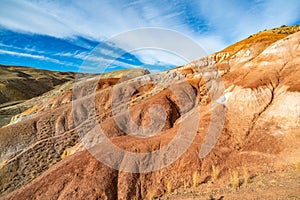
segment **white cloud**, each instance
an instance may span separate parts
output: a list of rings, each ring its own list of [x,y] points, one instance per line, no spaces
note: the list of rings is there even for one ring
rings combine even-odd
[[[45,9],[40,7],[36,4],[27,1],[1,0],[1,6],[0,10],[1,14],[1,18],[0,25],[16,30],[29,32],[43,34],[51,35],[59,37],[63,37],[72,34],[72,30],[71,30],[57,18],[49,14]]]
[[[138,28],[147,27],[155,27],[166,28],[177,31],[190,37],[209,53],[221,50],[230,44],[248,36],[262,29],[274,27],[284,24],[291,24],[296,22],[299,18],[300,4],[298,0],[292,0],[288,1],[276,0],[236,1],[231,0],[225,1],[218,0],[184,1],[177,0],[171,1],[145,1],[141,0],[131,1],[101,1],[97,0],[83,1],[77,0],[71,2],[61,1],[32,1],[2,0],[0,3],[0,25],[13,30],[49,35],[57,37],[72,37],[76,35],[89,38],[95,39],[99,41],[105,41],[109,38],[113,38],[126,31]],[[164,54],[160,55],[147,51],[136,52],[137,57],[149,64],[160,62],[178,65],[182,62]],[[148,37],[149,44],[161,44],[170,46],[168,38],[160,36]],[[184,41],[179,41],[175,38],[171,38],[173,43],[179,47],[185,46]],[[129,42],[134,46],[140,43],[139,36]],[[103,49],[102,55],[112,55],[113,50]],[[83,53],[73,55],[77,58],[83,59],[87,56]],[[203,51],[197,57],[204,56]],[[65,56],[73,56],[66,53]],[[183,49],[189,49],[187,46]]]
[[[5,50],[1,50],[0,48],[0,54],[5,54],[15,56],[17,56],[31,58],[45,61],[49,61],[55,63],[65,65],[70,65],[70,64],[63,62],[59,61],[59,60],[47,57],[40,55],[31,54],[18,52],[11,51]]]
[[[43,60],[54,60],[43,56],[38,55],[34,55],[26,53],[22,53],[10,51],[4,50],[0,50],[0,53],[3,54],[7,54],[16,56],[27,57],[38,59]]]
[[[286,24],[289,25],[299,21],[300,15],[300,2],[296,0],[285,1],[281,0],[268,0],[262,1],[258,0],[254,2],[248,1],[235,1],[231,0],[227,1],[211,0],[203,0],[198,2],[199,13],[199,17],[203,17],[207,22],[208,26],[212,29],[209,34],[215,35],[222,38],[224,44],[238,41],[252,34],[265,29],[276,27]]]
[[[72,3],[61,1],[20,1],[2,0],[0,9],[1,25],[16,30],[21,30],[35,33],[51,35],[58,37],[63,37],[75,35],[80,35],[88,37],[96,38],[101,40],[119,33],[140,27],[156,26],[157,27],[166,27],[173,26],[180,23],[176,18],[176,13],[169,13],[170,11],[162,9],[148,2],[134,2],[137,4],[127,4],[125,1],[122,3],[118,1],[106,1],[90,0],[89,2],[83,1],[73,1]]]
[[[21,51],[33,52],[37,52],[37,50],[33,48],[29,48],[27,47],[23,48],[17,47],[13,45],[8,45],[1,43],[0,42],[0,47],[3,47],[7,49]],[[46,52],[38,51],[40,53],[44,53]]]
[[[170,52],[165,50],[157,49],[141,49],[136,51],[130,52],[135,55],[144,63],[146,63],[150,65],[175,65],[173,66],[183,65],[189,62],[189,61],[179,55],[175,54],[174,52]]]

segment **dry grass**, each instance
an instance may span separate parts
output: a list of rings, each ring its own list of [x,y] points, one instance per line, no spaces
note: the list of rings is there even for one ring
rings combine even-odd
[[[251,177],[248,170],[244,168],[243,173],[244,183],[250,183],[251,181]]]
[[[154,191],[150,191],[148,194],[148,199],[150,200],[154,200],[154,193],[155,195]]]
[[[194,172],[192,177],[193,181],[193,187],[197,187],[200,182],[200,175],[197,171],[195,172]]]
[[[8,160],[6,159],[1,162],[0,163],[0,169],[1,169],[6,165]]]
[[[231,183],[232,187],[236,189],[240,187],[239,175],[238,171],[235,171],[231,172]]]
[[[184,190],[186,190],[189,186],[189,184],[187,180],[186,179],[183,183]]]
[[[64,150],[64,151],[61,156],[62,160],[63,159],[75,153],[80,147],[80,143],[79,143],[75,144],[75,145]]]
[[[172,186],[171,182],[168,181],[166,185],[167,192],[169,195],[172,191]]]
[[[218,166],[212,165],[212,177],[214,181],[218,180],[218,179],[220,175],[221,170],[220,169]]]

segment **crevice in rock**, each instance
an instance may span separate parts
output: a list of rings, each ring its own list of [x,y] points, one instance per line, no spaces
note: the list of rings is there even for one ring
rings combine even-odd
[[[119,182],[118,184],[119,180],[119,173],[121,172],[117,171],[116,172],[115,171],[116,175],[114,178],[113,182],[115,186],[114,188],[116,189],[114,191],[112,188],[113,192],[112,196],[114,196],[114,199],[118,199],[119,184],[118,186]]]
[[[277,89],[280,82],[280,78],[281,74],[288,62],[287,62],[283,64],[283,65],[279,70],[277,74],[277,81],[274,85],[271,81],[270,83],[271,87],[271,98],[270,100],[260,112],[256,114],[254,114],[254,116],[252,120],[251,126],[249,128],[246,133],[246,137],[249,136],[254,129],[257,122],[261,115],[272,105],[274,100],[275,94],[276,89]]]
[[[173,112],[169,115],[171,116],[168,116],[170,120],[170,126],[173,127],[175,122],[176,122],[177,119],[181,117],[180,110],[180,108],[178,106],[173,100],[168,97],[165,98],[168,100],[168,101],[171,107],[172,111]]]
[[[270,100],[262,110],[263,111],[258,112],[260,113],[254,114],[253,120],[252,118],[252,123],[246,134],[247,137],[253,130],[260,116],[269,108],[272,103],[274,99],[274,92],[276,88],[277,87],[275,87],[271,84],[272,85],[271,92],[271,98]]]

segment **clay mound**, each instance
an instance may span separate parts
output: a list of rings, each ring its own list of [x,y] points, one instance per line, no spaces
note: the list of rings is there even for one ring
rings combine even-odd
[[[45,107],[49,108],[70,102],[70,95],[75,79],[76,81],[88,79],[97,76],[104,78],[118,78],[123,77],[123,79],[128,79],[150,73],[148,70],[141,68],[122,70],[98,74],[68,73],[56,72],[44,70],[34,69],[23,67],[13,67],[1,66],[0,73],[4,75],[0,81],[0,86],[2,82],[6,89],[1,88],[0,96],[5,93],[9,97],[5,98],[7,102],[0,104],[0,114],[1,116],[0,127],[11,123],[15,123],[34,115],[38,112],[45,110]],[[15,91],[19,94],[26,94],[27,96],[22,95],[18,96],[13,92],[10,99],[10,92]],[[10,81],[15,84],[11,86]],[[23,74],[20,78],[18,74]],[[54,100],[47,100],[52,98]],[[70,94],[64,94],[68,92]]]
[[[300,32],[294,33],[298,26],[295,28],[274,29],[270,32],[262,32],[221,52],[166,72],[141,76],[131,79],[91,79],[78,82],[72,92],[72,101],[46,109],[32,117],[0,129],[1,156],[0,173],[0,189],[5,199],[143,199],[161,196],[171,188],[192,186],[195,181],[194,174],[199,174],[196,182],[204,184],[213,180],[215,165],[220,170],[219,179],[229,179],[231,171],[235,170],[241,172],[246,168],[251,174],[280,170],[299,161],[300,142],[299,137],[300,116],[299,73]],[[129,153],[150,153],[140,158]],[[62,102],[64,95],[55,97],[54,102]],[[104,161],[116,168],[105,166]],[[120,152],[116,147],[125,150]],[[222,79],[223,85],[217,81]]]
[[[65,155],[69,148],[77,144],[79,136],[74,126],[71,100],[76,98],[74,95],[72,98],[72,89],[74,85],[68,82],[59,87],[41,96],[22,103],[33,106],[20,114],[13,117],[14,122],[0,129],[1,147],[1,183],[3,192],[6,186],[8,191],[26,183],[42,173],[52,165],[61,160]],[[101,75],[86,78],[85,77],[77,79],[78,88],[83,91],[82,95],[89,91],[99,91],[102,95],[102,89],[105,98],[101,99],[104,104],[108,104],[108,96],[105,95],[110,93],[104,91],[115,84],[149,72],[144,69],[136,69],[132,70],[125,70]],[[94,90],[90,87],[93,80],[97,80]],[[78,114],[82,112],[82,117],[86,117],[84,111],[78,110]],[[114,77],[119,77],[122,75],[127,75],[122,80]],[[109,108],[101,110],[102,113]],[[113,78],[101,78],[110,76]]]

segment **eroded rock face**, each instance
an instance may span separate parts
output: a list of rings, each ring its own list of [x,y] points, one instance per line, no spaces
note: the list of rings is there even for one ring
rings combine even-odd
[[[296,161],[300,146],[299,134],[300,120],[300,81],[300,33],[297,28],[291,32],[275,30],[259,33],[220,52],[166,72],[141,76],[131,79],[118,77],[114,79],[107,78],[83,80],[77,84],[75,90],[50,98],[39,106],[40,111],[33,116],[0,129],[1,156],[0,179],[0,189],[7,199],[143,199],[153,196],[158,196],[166,192],[166,185],[171,184],[173,188],[188,184],[192,185],[194,171],[201,174],[201,181],[210,180],[212,165],[219,165],[224,176],[231,170],[243,166],[257,172],[264,170],[265,163],[272,163],[272,167],[277,168]],[[110,148],[110,143],[127,152],[136,153],[150,153],[141,160],[136,160],[128,154],[115,151]],[[98,158],[113,159],[115,169],[100,162]],[[199,157],[204,147],[209,149],[212,143],[212,150],[204,157]],[[148,167],[163,166],[152,171],[142,171]],[[179,136],[180,142],[169,145]],[[217,127],[221,127],[220,136]],[[167,151],[159,151],[166,147]],[[218,76],[222,82],[217,82]]]
[[[80,105],[80,109],[75,109],[75,113],[73,113],[71,102],[72,99],[76,99],[76,95],[72,95],[72,89],[74,84],[68,82],[59,87],[39,97],[32,99],[25,103],[33,106],[19,115],[13,117],[14,121],[9,125],[4,127],[0,130],[1,146],[1,188],[2,192],[7,189],[11,188],[15,188],[23,185],[37,176],[64,157],[69,154],[71,148],[75,146],[79,141],[78,130],[91,128],[88,120],[79,128],[75,130],[74,120],[79,123],[89,117],[88,114],[89,109],[87,103]],[[148,70],[140,69],[133,70],[127,70],[99,75],[100,79],[94,89],[99,92],[99,107],[103,104],[107,104],[110,86],[123,81],[119,78],[122,74],[127,76],[123,80],[127,80],[137,75],[149,74]],[[89,75],[87,78],[76,79],[80,86],[78,88],[82,91],[81,95],[85,95],[91,89],[91,83],[96,79]],[[109,115],[108,109],[101,109],[98,114],[106,113]],[[112,78],[101,78],[110,76]],[[79,118],[75,120],[74,116]]]

